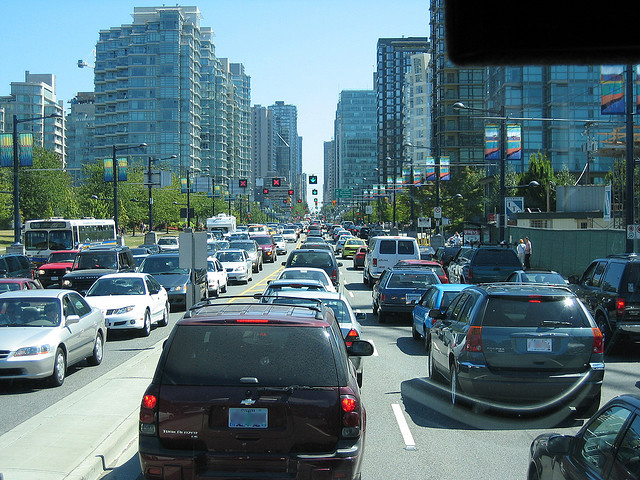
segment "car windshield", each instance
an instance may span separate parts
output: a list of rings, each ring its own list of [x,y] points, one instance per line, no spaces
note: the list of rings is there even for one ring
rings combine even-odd
[[[169,238],[165,237],[158,240],[158,245],[178,245],[178,239],[176,238]]]
[[[278,279],[305,279],[318,280],[325,285],[329,285],[329,281],[325,272],[324,271],[304,270],[290,270],[284,269]]]
[[[142,278],[100,278],[89,289],[86,294],[87,297],[94,296],[132,295],[144,295],[145,293],[144,284]]]
[[[220,251],[216,253],[216,258],[221,262],[243,262],[244,260],[241,252],[226,252]]]
[[[8,298],[0,301],[0,327],[53,327],[60,325],[60,304],[57,299],[26,298]]]
[[[550,326],[589,327],[589,322],[577,298],[564,295],[556,295],[552,296],[540,295],[525,296],[497,295],[489,298],[485,310],[482,325],[486,326],[509,327],[539,327]]]
[[[565,284],[564,280],[562,276],[556,273],[526,273],[522,275],[522,281],[526,283],[542,283],[561,284]]]
[[[272,245],[272,242],[270,238],[268,237],[261,237],[257,236],[253,239],[260,245]]]
[[[16,283],[2,282],[4,283],[0,283],[0,292],[14,291],[19,290],[21,289],[21,285],[19,283],[15,282]]]
[[[429,285],[439,283],[437,278],[432,272],[417,272],[415,273],[393,273],[388,280],[386,287],[389,288],[405,288],[409,289],[416,288],[423,288]]]
[[[172,256],[154,255],[147,257],[141,266],[141,272],[155,275],[164,274],[188,274],[190,270],[179,267],[179,259],[178,255]]]
[[[348,308],[343,300],[335,299],[322,299],[322,303],[326,305],[332,309],[336,318],[339,323],[352,323],[352,319],[349,313]]]
[[[248,242],[244,242],[232,241],[234,242],[230,242],[230,247],[235,248],[243,249],[249,252],[255,252],[256,250],[256,246],[254,242],[252,241]]]
[[[117,268],[116,253],[112,252],[82,252],[77,258],[77,262],[75,269],[79,270],[86,269],[113,269]]]
[[[322,254],[318,252],[295,252],[291,254],[289,266],[302,266],[325,269],[326,268],[330,268],[333,264],[331,257],[327,254]]]
[[[63,252],[54,252],[50,254],[47,260],[47,264],[48,263],[73,262],[77,254],[78,253],[74,251],[72,252]]]

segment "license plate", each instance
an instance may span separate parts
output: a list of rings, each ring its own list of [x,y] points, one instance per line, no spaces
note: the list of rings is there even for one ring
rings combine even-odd
[[[51,279],[52,280],[57,280],[60,278],[56,276],[52,276]]]
[[[527,351],[532,352],[552,352],[552,339],[548,338],[528,338],[527,341]]]
[[[407,294],[406,297],[406,302],[407,304],[414,303],[418,302],[420,300],[421,296],[422,295],[416,294]]]
[[[229,411],[229,423],[228,421],[229,428],[246,428],[265,429],[268,425],[268,409],[264,408],[230,408]]]

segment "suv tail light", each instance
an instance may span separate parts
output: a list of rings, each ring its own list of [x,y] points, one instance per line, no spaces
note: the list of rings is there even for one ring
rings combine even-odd
[[[346,343],[347,346],[351,346],[353,341],[359,339],[359,337],[358,333],[355,329],[351,329],[348,333],[345,339]]]
[[[334,269],[331,274],[330,276],[331,280],[335,283],[337,280],[337,271],[338,270]]]
[[[372,263],[374,267],[377,267],[377,262],[378,264],[377,258],[373,258]]]
[[[149,435],[156,435],[157,433],[156,415],[157,411],[157,403],[158,399],[156,393],[150,389],[143,395],[141,404],[139,420],[139,430],[140,434]]]
[[[603,335],[599,328],[595,327],[596,328],[592,328],[593,334],[593,342],[592,353],[604,353],[604,340]]]
[[[616,299],[616,313],[618,317],[620,317],[624,316],[626,307],[626,300],[623,298],[619,297],[617,298]]]
[[[468,282],[464,282],[467,283],[474,283],[472,282],[473,276],[473,268],[469,268],[467,278]]]
[[[361,417],[362,413],[360,403],[357,397],[353,393],[350,388],[341,388],[340,403],[342,414],[342,438],[356,438],[360,436],[361,426]]]
[[[468,331],[466,337],[465,345],[463,350],[471,352],[483,352],[481,333],[482,327],[478,326],[471,326]]]

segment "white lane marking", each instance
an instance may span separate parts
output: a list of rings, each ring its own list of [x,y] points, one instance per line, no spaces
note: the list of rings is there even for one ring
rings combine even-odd
[[[416,446],[401,408],[399,404],[391,404],[397,422],[404,440],[406,450],[416,450]]]

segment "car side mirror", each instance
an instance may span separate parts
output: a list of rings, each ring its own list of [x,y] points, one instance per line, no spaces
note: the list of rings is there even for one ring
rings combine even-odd
[[[79,323],[80,319],[79,315],[72,314],[74,315],[70,315],[66,316],[65,321],[65,325],[68,326],[74,324]]]
[[[572,275],[568,277],[568,280],[569,284],[577,284],[579,283],[579,279],[577,275]]]
[[[343,265],[343,263],[342,262],[338,262],[338,267],[342,267]]]
[[[374,351],[374,347],[369,341],[363,340],[357,340],[352,342],[351,346],[347,346],[347,352],[349,356],[369,356],[373,355]]]
[[[552,436],[547,440],[547,450],[549,454],[553,456],[557,456],[566,455],[570,451],[571,445],[575,437],[568,435],[558,435]]]
[[[281,264],[282,266],[286,266],[286,262],[281,262]]]
[[[361,320],[365,320],[366,318],[366,313],[364,312],[357,312],[355,313],[356,319]]]
[[[436,309],[430,309],[428,315],[432,318],[438,320],[446,318],[444,311],[443,313],[440,309],[434,308]]]

